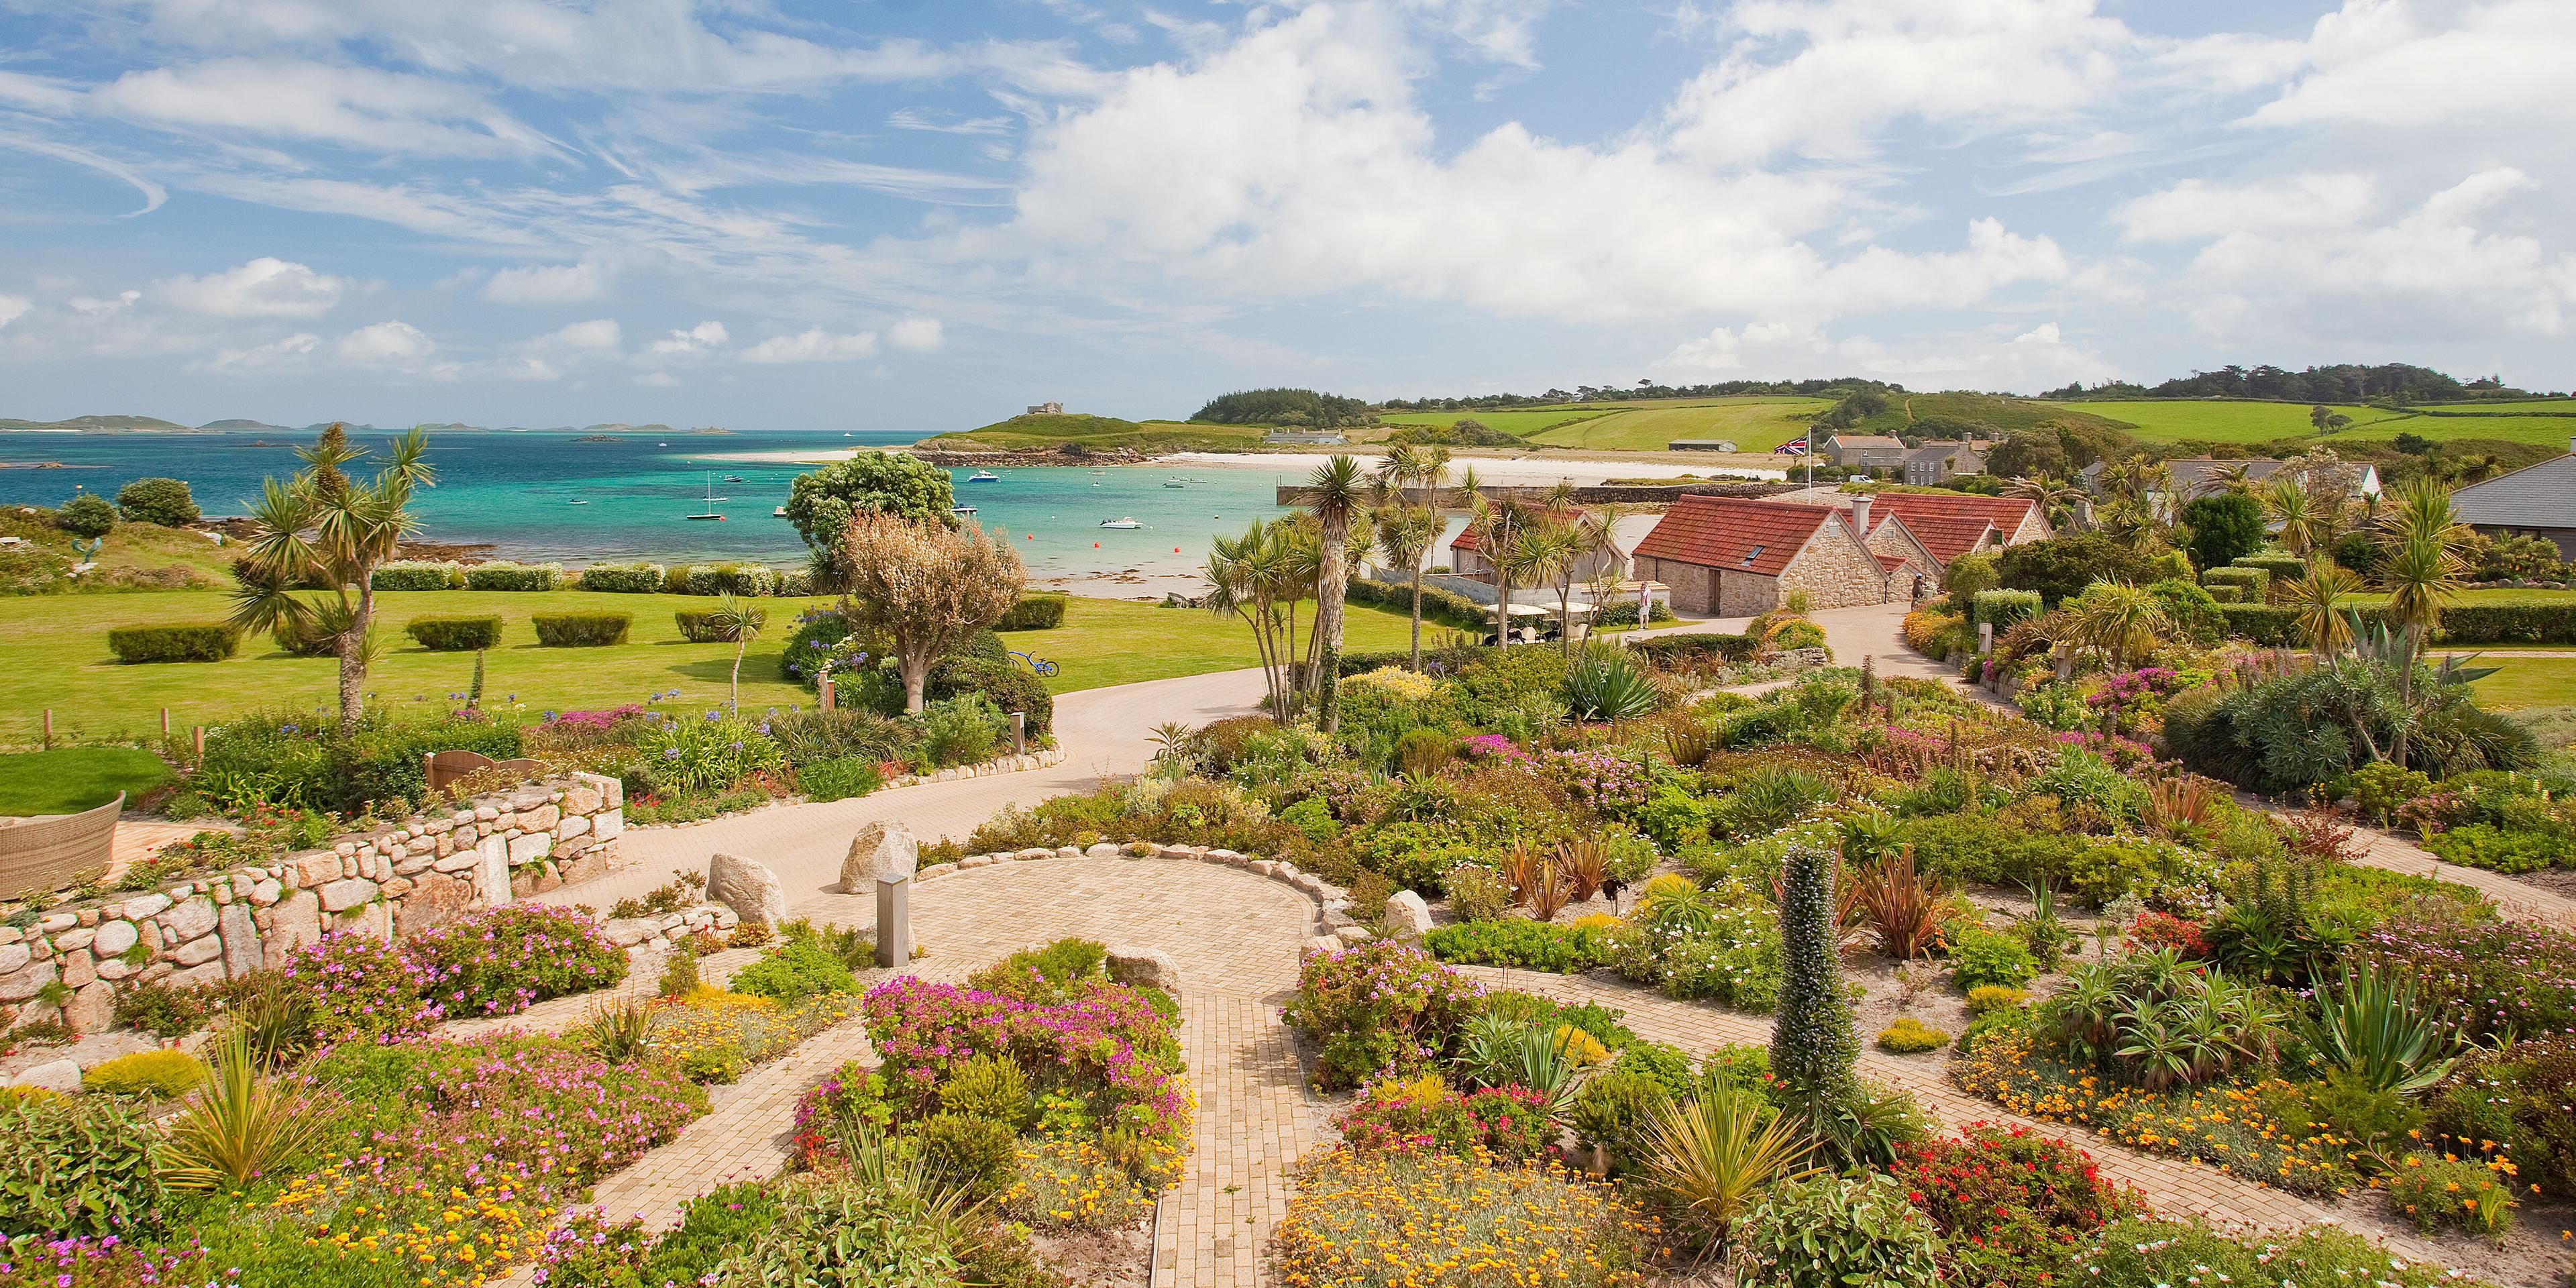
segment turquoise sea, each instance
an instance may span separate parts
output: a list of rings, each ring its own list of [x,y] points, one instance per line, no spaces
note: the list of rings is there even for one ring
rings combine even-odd
[[[805,465],[729,458],[783,452],[810,453],[900,445],[919,437],[905,432],[736,431],[722,436],[617,434],[615,442],[580,442],[574,433],[456,432],[433,436],[430,457],[439,481],[416,502],[426,540],[490,544],[506,557],[567,562],[750,560],[785,565],[801,562],[806,551],[790,524],[772,515]],[[1265,470],[1121,466],[1002,469],[999,482],[966,482],[973,470],[953,469],[959,504],[975,506],[979,524],[1008,531],[1034,576],[1045,578],[1127,570],[1181,571],[1203,563],[1211,535],[1279,514],[1273,486],[1287,477]],[[132,478],[163,475],[186,479],[207,515],[241,514],[265,477],[292,473],[300,436],[233,432],[176,434],[1,434],[0,503],[60,504],[80,489],[111,496]],[[1103,530],[1100,522],[1132,517],[1144,527]],[[710,490],[722,522],[689,519],[707,510]],[[62,469],[15,468],[56,461]]]

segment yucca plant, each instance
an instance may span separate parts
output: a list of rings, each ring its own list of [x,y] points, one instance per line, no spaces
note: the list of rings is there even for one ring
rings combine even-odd
[[[2414,1096],[2443,1080],[2460,1061],[2457,1025],[2421,1000],[2413,980],[2374,970],[2360,972],[2347,965],[2337,981],[2320,987],[2315,995],[2319,1016],[2308,1028],[2309,1041],[2329,1063],[2360,1076],[2375,1089]]]
[[[1943,883],[1918,871],[1910,845],[1860,870],[1849,886],[1861,921],[1875,938],[1877,950],[1898,961],[1909,961],[1927,954],[1949,919]]]
[[[586,1048],[600,1059],[613,1064],[630,1064],[639,1061],[647,1051],[652,1027],[650,1006],[643,1001],[631,1000],[621,1005],[596,1007],[580,1026],[580,1036]]]
[[[1704,1236],[1703,1249],[1721,1250],[1750,1197],[1776,1180],[1805,1173],[1799,1168],[1812,1148],[1787,1117],[1770,1113],[1758,1095],[1730,1086],[1712,1085],[1687,1100],[1663,1102],[1655,1108],[1648,1130],[1644,1174]]]
[[[1578,719],[1618,722],[1643,716],[1653,711],[1659,695],[1645,675],[1626,658],[1615,653],[1589,653],[1568,669],[1566,680],[1569,704]]]
[[[227,1023],[210,1042],[212,1065],[205,1087],[185,1104],[171,1128],[161,1167],[164,1183],[173,1190],[207,1191],[246,1184],[295,1161],[323,1138],[327,1122],[315,1100],[283,1091],[261,1067],[261,1057],[250,1034],[242,1025]]]

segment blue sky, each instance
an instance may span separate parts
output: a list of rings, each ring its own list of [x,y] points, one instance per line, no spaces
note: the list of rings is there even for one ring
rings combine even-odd
[[[1106,414],[1181,416],[1224,389],[1284,382],[1370,397],[1860,373],[1927,388],[2038,390],[2073,379],[2160,378],[2229,362],[2418,361],[2549,390],[2576,386],[2576,202],[2575,5],[2559,0],[2208,3],[2203,0],[1333,0],[1305,5],[1166,0],[0,0],[0,413],[547,425],[615,420],[801,428],[956,429],[1047,399]]]

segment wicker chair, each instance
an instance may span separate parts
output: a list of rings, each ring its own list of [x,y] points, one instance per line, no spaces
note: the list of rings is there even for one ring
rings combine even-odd
[[[78,814],[9,820],[0,825],[0,898],[12,899],[60,889],[104,874],[110,865],[117,822],[126,798],[121,791],[112,802]]]

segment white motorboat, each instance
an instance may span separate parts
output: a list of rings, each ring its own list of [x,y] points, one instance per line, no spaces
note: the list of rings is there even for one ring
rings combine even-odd
[[[1145,526],[1131,517],[1123,517],[1118,519],[1103,521],[1099,526],[1105,529],[1119,529],[1124,530],[1139,529]]]
[[[773,508],[773,517],[784,518],[788,517],[785,507],[782,505]]]
[[[964,481],[969,483],[990,482],[1000,481],[1000,477],[986,470],[979,469]]]

